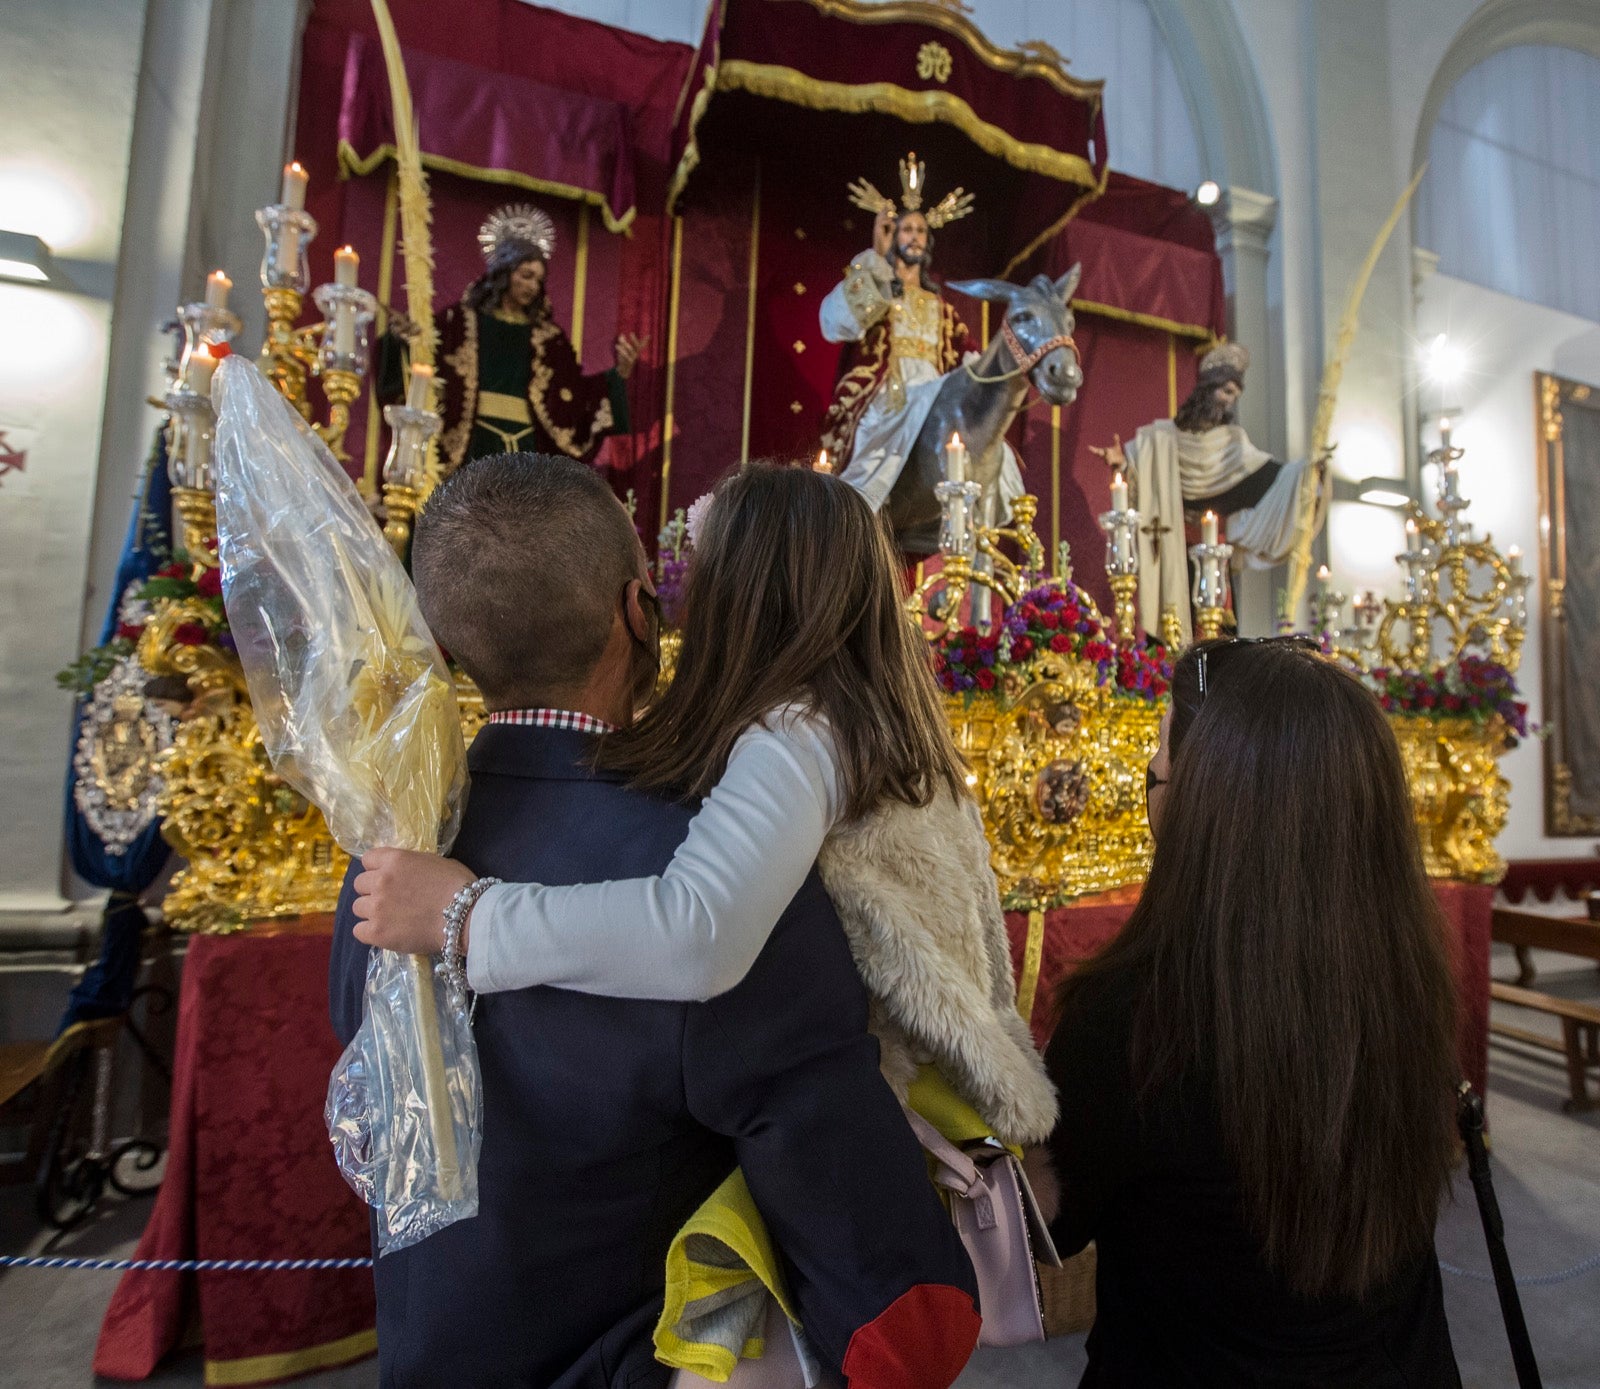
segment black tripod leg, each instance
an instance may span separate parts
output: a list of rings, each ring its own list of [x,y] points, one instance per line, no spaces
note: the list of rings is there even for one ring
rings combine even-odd
[[[1469,1172],[1483,1225],[1494,1280],[1520,1389],[1542,1389],[1542,1384],[1504,1239],[1504,1224],[1493,1187],[1488,1153],[1484,1140],[1484,1115],[1481,1097],[1464,1081],[1458,1093],[1458,1126],[1466,1150]]]

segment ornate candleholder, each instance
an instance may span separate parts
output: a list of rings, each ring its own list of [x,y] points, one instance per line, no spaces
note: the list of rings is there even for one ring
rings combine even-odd
[[[1337,643],[1341,635],[1341,623],[1344,606],[1348,598],[1347,594],[1330,586],[1328,573],[1325,565],[1318,575],[1319,589],[1311,596],[1310,603],[1313,626],[1326,645],[1332,646]]]
[[[191,357],[198,348],[227,344],[241,331],[242,323],[238,316],[226,308],[216,307],[203,301],[182,304],[177,311],[177,317],[185,336],[185,342],[176,367],[176,379],[181,379],[186,375]]]
[[[1114,617],[1119,643],[1130,646],[1137,637],[1138,542],[1139,512],[1131,507],[1114,507],[1098,516],[1099,525],[1107,537],[1107,572],[1114,599]],[[1115,487],[1112,496],[1118,496]]]
[[[174,507],[181,521],[183,545],[192,562],[199,567],[214,568],[218,562],[210,543],[216,535],[216,511],[210,460],[215,428],[215,415],[209,398],[195,392],[183,381],[165,395],[172,421],[168,463]]]
[[[255,215],[267,243],[259,272],[267,318],[267,330],[258,363],[279,391],[309,420],[310,408],[305,385],[313,368],[312,333],[295,329],[309,280],[306,251],[318,228],[312,215],[280,203],[260,208]]]
[[[1234,548],[1226,543],[1202,543],[1190,547],[1189,554],[1196,567],[1192,595],[1195,611],[1195,627],[1198,640],[1211,640],[1220,636],[1226,612],[1227,594],[1227,567]]]
[[[970,563],[976,556],[978,539],[975,518],[975,509],[982,489],[977,482],[944,480],[936,484],[934,490],[942,509],[940,549],[947,563],[952,556],[962,556]]]
[[[340,463],[349,460],[342,444],[349,425],[350,404],[359,396],[368,355],[370,329],[377,313],[376,297],[357,287],[331,283],[317,287],[313,298],[325,318],[317,361],[329,410],[329,421],[318,430]]]
[[[408,546],[414,517],[421,503],[427,476],[427,461],[430,442],[440,431],[442,422],[436,413],[402,404],[385,406],[384,416],[392,431],[392,444],[383,466],[383,495],[386,517],[383,534],[402,557]]]

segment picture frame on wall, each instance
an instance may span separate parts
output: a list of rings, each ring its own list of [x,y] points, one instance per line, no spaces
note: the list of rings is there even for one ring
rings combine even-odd
[[[1538,371],[1534,381],[1540,512],[1540,612],[1545,720],[1545,830],[1551,837],[1592,837],[1600,833],[1600,387]]]

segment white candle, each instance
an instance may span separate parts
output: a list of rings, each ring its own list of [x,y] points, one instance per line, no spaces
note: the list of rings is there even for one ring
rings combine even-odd
[[[820,450],[813,465],[813,470],[825,474],[832,474],[834,470],[826,448]]]
[[[356,288],[358,283],[359,255],[352,247],[347,245],[337,250],[334,257],[335,275],[335,282],[340,286],[348,288]]]
[[[1218,541],[1218,518],[1216,512],[1207,510],[1202,517],[1202,543],[1208,545],[1216,545]]]
[[[1319,585],[1326,587],[1331,577],[1331,572],[1328,565],[1322,564],[1319,568],[1316,575]]]
[[[223,310],[227,309],[229,296],[232,286],[232,280],[221,270],[217,270],[208,275],[205,296],[205,304],[212,309]]]
[[[285,223],[280,225],[274,260],[279,274],[287,279],[298,279],[300,268],[300,234],[298,228],[291,224]]]
[[[280,203],[294,211],[304,210],[308,178],[307,171],[295,160],[284,167],[281,190]]]
[[[967,450],[958,433],[952,433],[946,449],[946,479],[951,482],[963,484],[966,480]]]
[[[1419,537],[1419,528],[1415,518],[1406,520],[1405,528],[1408,550],[1415,551]]]
[[[411,410],[426,411],[429,407],[429,399],[434,376],[433,368],[425,364],[418,363],[411,365],[406,404]]]
[[[353,356],[355,349],[355,325],[357,306],[353,303],[346,301],[336,305],[333,325],[335,354],[345,357]]]
[[[1522,571],[1522,553],[1519,547],[1513,545],[1508,551],[1506,557],[1508,568],[1511,574],[1520,575]]]
[[[210,398],[212,378],[218,364],[218,360],[202,348],[191,353],[188,362],[186,376],[186,383],[191,391],[198,395]]]
[[[1114,511],[1128,511],[1129,495],[1128,486],[1122,474],[1118,473],[1114,477],[1111,489],[1111,506]]]

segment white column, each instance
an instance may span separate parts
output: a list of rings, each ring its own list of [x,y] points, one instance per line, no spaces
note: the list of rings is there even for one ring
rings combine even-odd
[[[1228,188],[1211,212],[1224,272],[1230,337],[1251,350],[1252,361],[1240,407],[1240,421],[1254,440],[1269,448],[1281,434],[1282,391],[1271,346],[1272,325],[1268,301],[1269,242],[1277,220],[1278,200],[1249,189]]]
[[[1230,187],[1211,211],[1228,299],[1229,336],[1251,350],[1252,361],[1239,407],[1240,423],[1258,444],[1272,452],[1283,438],[1283,392],[1272,336],[1273,329],[1268,293],[1269,246],[1277,218],[1278,200],[1251,189]],[[1264,634],[1270,631],[1275,616],[1272,574],[1260,571],[1236,571],[1234,575],[1235,607],[1243,633]]]

